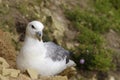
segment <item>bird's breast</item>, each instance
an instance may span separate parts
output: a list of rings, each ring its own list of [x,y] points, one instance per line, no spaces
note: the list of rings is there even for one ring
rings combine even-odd
[[[46,48],[45,50],[44,46],[40,45],[36,44],[38,45],[27,45],[23,46],[20,52],[20,53],[24,55],[25,58],[32,58],[30,59],[34,58],[38,58],[37,57],[39,58],[44,56],[46,52]]]

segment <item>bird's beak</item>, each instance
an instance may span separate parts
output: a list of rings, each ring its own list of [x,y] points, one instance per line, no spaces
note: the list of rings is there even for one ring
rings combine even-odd
[[[39,30],[39,32],[36,32],[36,36],[39,41],[43,40],[42,39],[42,34]]]

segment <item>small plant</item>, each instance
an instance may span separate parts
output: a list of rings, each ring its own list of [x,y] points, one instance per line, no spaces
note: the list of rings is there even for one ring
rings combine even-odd
[[[110,31],[108,30],[112,27],[109,25],[111,25],[109,21],[109,19],[107,19],[107,16],[102,16],[96,15],[93,13],[92,13],[81,11],[77,9],[75,10],[74,10],[70,12],[69,11],[69,10],[65,12],[67,18],[73,22],[75,23],[79,23],[80,25],[84,25],[83,26],[88,28],[96,32],[100,33],[104,33],[108,31]],[[70,16],[72,17],[69,17]]]
[[[103,71],[107,71],[109,70],[113,67],[112,60],[112,52],[108,49],[105,48],[105,41],[101,34],[107,32],[111,27],[109,26],[110,24],[108,20],[109,19],[105,19],[107,18],[103,16],[99,16],[92,13],[82,11],[81,9],[81,11],[77,9],[72,11],[68,10],[65,12],[66,16],[72,23],[75,27],[76,29],[79,33],[76,39],[75,39],[78,43],[79,41],[79,45],[78,47],[74,49],[75,54],[74,57],[75,60],[78,65],[78,67],[87,70]]]

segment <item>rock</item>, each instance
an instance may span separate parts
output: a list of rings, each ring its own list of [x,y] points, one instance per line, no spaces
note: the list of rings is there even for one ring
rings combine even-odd
[[[51,79],[52,80],[68,80],[66,76],[56,76]]]
[[[40,76],[39,80],[68,80],[67,76]]]
[[[42,19],[43,23],[44,21],[47,27],[46,26],[46,31],[48,27],[48,33],[52,34],[47,36],[51,36],[53,38],[51,40],[55,41],[54,40],[59,44],[62,45],[63,41],[64,33],[67,27],[65,18],[62,16],[60,15],[63,15],[62,11],[59,10],[59,12],[56,8],[56,13],[53,13],[52,9],[44,8],[42,10],[43,13],[46,17]]]
[[[28,70],[27,68],[27,71],[29,75],[32,79],[37,79],[38,77],[38,72],[34,70],[29,68]]]
[[[6,76],[7,75],[11,76],[12,77],[18,77],[18,75],[20,72],[20,70],[12,69],[7,69],[3,68],[2,75]]]
[[[115,80],[115,77],[113,76],[109,76],[109,79],[107,80]]]
[[[8,66],[6,67],[7,66],[2,66],[2,63],[0,66],[0,72],[1,70],[0,76],[0,80],[69,80],[67,78],[67,76],[40,76],[39,79],[38,79],[38,75],[37,71],[34,70],[29,68],[28,70],[27,68],[27,73],[28,73],[30,77],[27,76],[27,74],[22,74],[21,75],[20,70],[9,68]],[[5,59],[1,57],[0,56],[0,61],[5,62]],[[7,62],[5,63],[8,65],[9,65]]]
[[[28,76],[21,74],[20,74],[17,79],[18,80],[31,80]]]
[[[74,46],[71,41],[71,44],[70,42],[66,42],[66,45],[68,49],[73,49],[74,47]]]
[[[9,80],[9,78],[4,76],[0,74],[0,80]]]
[[[53,21],[53,25],[52,25],[54,30],[53,35],[54,37],[60,45],[62,44],[65,30],[65,28],[64,24],[61,23],[63,22],[59,22],[59,19],[54,17],[52,17]]]
[[[51,77],[49,76],[40,76],[39,80],[51,80]]]
[[[9,69],[7,69],[3,68],[2,73],[3,76],[11,75],[9,74],[11,73]]]
[[[77,74],[77,72],[75,68],[74,67],[70,67],[66,69],[61,73],[60,74],[60,75],[64,76],[68,76],[66,77],[70,78]]]
[[[2,0],[0,0],[0,5],[2,2]]]
[[[44,8],[43,7],[42,12],[44,12],[45,15],[51,16],[52,14],[50,10],[46,8]]]
[[[9,80],[19,80],[19,79],[11,77],[9,77]]]
[[[6,61],[10,64],[10,68],[11,67],[15,67],[15,59],[16,53],[15,49],[13,45],[12,38],[11,34],[12,35],[13,34],[6,32],[2,32],[4,31],[0,30],[0,57],[5,58],[3,59],[0,58],[0,62],[1,60],[5,63],[2,64],[6,67],[9,67],[9,66],[6,62]],[[5,60],[4,61],[4,59],[5,59]]]
[[[5,59],[1,57],[0,58],[0,63],[2,67],[7,68],[9,67],[9,65]]]
[[[20,72],[20,70],[12,69],[10,69],[11,73],[10,76],[13,77],[18,77],[18,75]]]
[[[0,66],[0,74],[2,74],[2,73],[3,68],[1,64]]]

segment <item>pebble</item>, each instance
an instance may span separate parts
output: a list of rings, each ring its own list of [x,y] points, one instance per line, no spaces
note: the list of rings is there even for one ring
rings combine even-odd
[[[0,80],[9,80],[9,78],[4,76],[0,74]]]
[[[31,80],[29,77],[23,74],[20,74],[17,79],[18,80]]]
[[[0,80],[68,80],[67,76],[42,76],[38,77],[38,72],[34,70],[29,68],[28,70],[27,68],[28,77],[27,74],[20,73],[20,70],[14,69],[9,67],[9,65],[5,59],[1,57],[0,58]],[[74,67],[73,70],[75,70]]]
[[[0,58],[0,63],[2,67],[7,68],[9,67],[9,65],[5,59],[1,57]]]
[[[20,70],[12,69],[10,69],[11,73],[10,76],[13,77],[18,77],[18,75],[20,72]]]
[[[27,71],[29,75],[32,79],[37,79],[38,77],[38,72],[34,70],[29,68],[28,70],[27,68]]]
[[[3,76],[8,76],[8,75],[12,77],[18,77],[18,75],[20,72],[20,70],[12,69],[7,69],[3,68],[2,73]]]

